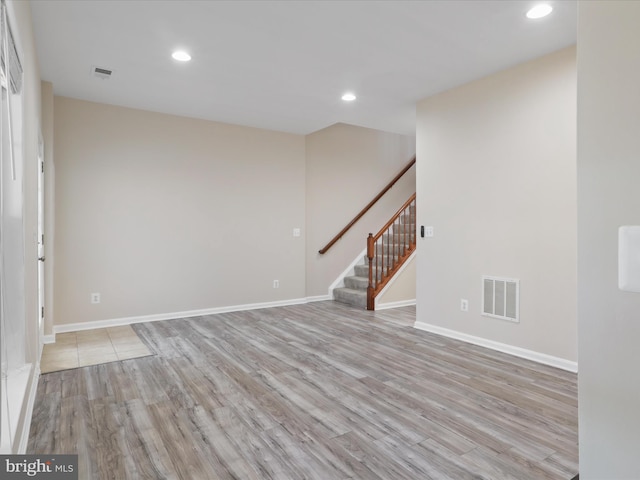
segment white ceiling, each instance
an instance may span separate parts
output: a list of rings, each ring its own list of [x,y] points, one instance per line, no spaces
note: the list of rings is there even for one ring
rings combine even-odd
[[[52,81],[56,95],[204,119],[303,134],[340,122],[406,134],[415,134],[415,105],[419,99],[570,45],[576,42],[576,2],[572,0],[549,1],[555,11],[548,17],[536,21],[528,20],[524,14],[536,1],[504,0],[345,1],[83,0],[31,0],[42,80]],[[192,54],[192,62],[178,63],[169,56],[175,48],[183,48]],[[91,74],[92,65],[115,70],[111,79],[101,80]],[[355,102],[345,103],[339,97],[348,90],[359,96]]]

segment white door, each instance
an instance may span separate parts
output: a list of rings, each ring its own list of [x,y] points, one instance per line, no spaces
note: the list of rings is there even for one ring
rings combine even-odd
[[[23,107],[22,70],[13,38],[10,32],[6,1],[1,1],[0,43],[1,47],[0,54],[0,295],[1,365],[2,381],[0,385],[0,453],[17,453],[19,446],[15,443],[31,367],[26,361],[25,308],[25,262],[23,210],[24,201],[23,182]]]

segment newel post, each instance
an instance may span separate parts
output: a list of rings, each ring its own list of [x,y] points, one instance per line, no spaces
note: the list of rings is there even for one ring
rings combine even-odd
[[[373,269],[374,247],[374,239],[372,233],[369,233],[367,240],[367,256],[368,260],[369,272],[367,294],[367,310],[375,310],[374,299]]]

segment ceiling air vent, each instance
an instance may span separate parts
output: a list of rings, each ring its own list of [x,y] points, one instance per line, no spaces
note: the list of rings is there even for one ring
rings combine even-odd
[[[114,70],[96,66],[92,66],[92,75],[100,79],[104,80],[105,79],[109,79],[112,75]]]

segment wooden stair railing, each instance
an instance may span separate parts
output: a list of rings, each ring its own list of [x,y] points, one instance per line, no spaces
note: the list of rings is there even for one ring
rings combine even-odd
[[[382,189],[380,193],[350,221],[326,246],[319,250],[319,254],[324,254],[358,221],[361,217],[365,215],[368,211],[387,191],[391,189],[396,182],[416,163],[416,157],[414,156],[398,175]]]
[[[414,193],[378,233],[374,235],[370,233],[367,239],[367,255],[369,271],[367,294],[367,310],[375,310],[375,298],[411,255],[416,248],[416,194]]]

